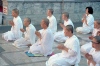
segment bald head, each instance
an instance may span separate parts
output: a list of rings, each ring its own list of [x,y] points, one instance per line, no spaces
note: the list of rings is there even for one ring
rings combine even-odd
[[[99,29],[100,27],[100,19],[96,19],[94,22],[94,28]]]
[[[31,22],[31,19],[27,17],[24,19],[24,26],[28,27]]]
[[[47,18],[43,18],[45,19],[42,19],[41,24],[41,26],[43,29],[47,29],[49,25],[49,20]]]
[[[19,15],[19,11],[20,10],[16,9],[11,10],[13,11],[17,14]]]
[[[27,22],[31,23],[31,19],[27,17],[25,19]]]

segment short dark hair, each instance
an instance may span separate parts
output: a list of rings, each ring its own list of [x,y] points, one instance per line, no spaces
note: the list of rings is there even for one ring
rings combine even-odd
[[[49,24],[49,19],[45,18],[41,19],[44,20],[44,21],[48,28]]]
[[[31,23],[31,19],[28,17],[24,18],[28,20],[27,21]]]
[[[53,9],[47,9],[50,10],[50,11],[52,15],[54,11],[53,10]]]
[[[19,15],[19,10],[16,8],[11,11],[13,11],[17,14]]]
[[[69,18],[69,14],[70,13],[66,12],[61,13],[63,14],[68,18]]]
[[[96,36],[94,37],[99,44],[100,44],[100,36]]]
[[[93,9],[90,5],[90,7],[86,7],[87,10],[88,8],[88,13],[91,14],[93,14]]]
[[[70,30],[72,34],[73,32],[73,26],[71,25],[67,25],[66,28],[69,32]]]

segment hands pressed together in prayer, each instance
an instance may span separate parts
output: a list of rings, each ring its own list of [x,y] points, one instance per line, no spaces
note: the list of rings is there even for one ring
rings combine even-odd
[[[94,66],[96,65],[96,63],[93,59],[92,55],[91,55],[87,53],[86,55],[85,53],[85,57],[88,59],[88,62],[89,66],[91,62]]]
[[[64,28],[64,25],[61,23],[58,24],[63,28]]]
[[[93,38],[93,36],[89,36],[89,39],[92,40]]]
[[[68,47],[67,49],[63,44],[61,44],[57,46],[58,49],[68,51]]]
[[[14,22],[13,21],[9,21],[9,24],[12,26],[14,26]]]
[[[87,17],[85,13],[83,16],[82,22],[83,22],[87,23],[85,24],[88,25],[87,22],[86,17]]]
[[[42,36],[41,38],[41,33],[37,31],[35,33],[41,40]]]
[[[20,29],[21,32],[25,32],[25,30],[24,29]]]

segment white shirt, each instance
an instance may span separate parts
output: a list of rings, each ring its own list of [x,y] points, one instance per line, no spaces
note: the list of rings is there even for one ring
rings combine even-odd
[[[49,22],[49,27],[54,34],[57,30],[57,22],[56,18],[52,15],[50,18],[48,15],[47,19],[48,17],[50,24]]]
[[[97,51],[93,48],[92,48],[89,54],[92,55],[93,59],[96,63],[96,65],[95,66],[99,66],[100,66],[100,51]],[[94,66],[92,63],[91,62],[89,66]]]
[[[71,25],[72,25],[74,29],[74,24],[73,23],[69,18],[67,22],[65,20],[64,22],[64,26]]]
[[[71,64],[79,63],[80,61],[80,46],[78,38],[74,35],[73,36],[67,39],[64,45],[65,47],[69,49],[68,52],[64,50],[62,50],[62,52],[61,56],[67,58],[66,60]]]
[[[26,30],[24,34],[25,34],[25,39],[30,41],[31,44],[34,44],[35,42],[36,35],[35,34],[36,29],[31,23],[27,28],[26,26]]]
[[[21,38],[22,36],[22,32],[19,30],[23,28],[23,24],[21,19],[18,15],[18,17],[14,18],[16,17],[13,18],[14,26],[11,27],[11,30],[14,34],[15,39]]]
[[[52,53],[52,49],[54,40],[52,31],[48,28],[44,30],[45,29],[43,29],[41,34],[42,38],[38,44],[40,44],[42,46],[43,52],[41,49],[41,52],[45,55],[43,56],[47,56],[47,55]]]
[[[83,22],[83,27],[85,27],[89,29],[93,29],[94,27],[94,18],[92,14],[90,14],[86,17],[87,23],[88,24],[87,26],[85,22]]]

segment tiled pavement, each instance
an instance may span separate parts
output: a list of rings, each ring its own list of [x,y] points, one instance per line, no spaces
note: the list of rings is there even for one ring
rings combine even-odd
[[[0,66],[45,66],[45,61],[48,60],[48,57],[29,57],[25,54],[25,50],[26,51],[30,48],[17,48],[12,45],[12,42],[8,42],[2,39],[1,32],[0,35]],[[74,34],[78,37],[79,37],[81,45],[87,43],[85,42],[89,42],[88,39],[89,41],[88,37],[90,34],[87,35],[79,34],[74,31]],[[86,59],[82,56],[81,60],[79,64],[79,66],[87,66]],[[57,53],[61,51],[56,48],[56,46],[60,43],[54,42],[54,48],[53,46],[54,53]]]

